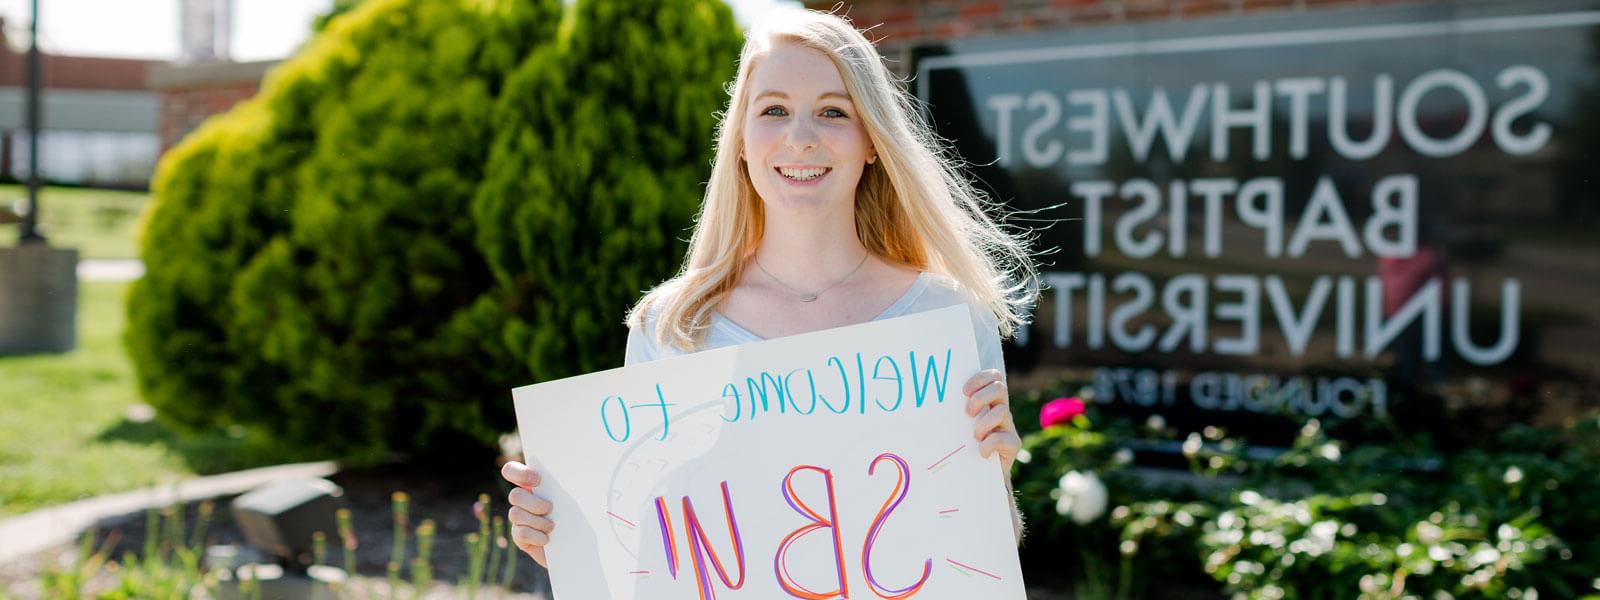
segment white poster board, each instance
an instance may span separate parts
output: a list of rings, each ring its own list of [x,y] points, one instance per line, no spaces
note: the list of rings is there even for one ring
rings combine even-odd
[[[999,459],[980,457],[961,387],[979,369],[971,317],[963,305],[883,321],[704,352],[519,388],[512,393],[528,463],[545,477],[537,492],[552,501],[554,528],[547,551],[556,599],[832,598],[1023,599],[1025,594]]]

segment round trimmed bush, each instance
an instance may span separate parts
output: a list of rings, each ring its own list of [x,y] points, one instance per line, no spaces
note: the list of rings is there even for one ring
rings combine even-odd
[[[508,390],[516,385],[617,362],[622,342],[621,314],[641,289],[668,274],[683,250],[677,231],[687,226],[708,168],[713,115],[736,59],[738,35],[726,6],[715,0],[683,0],[645,4],[586,1],[567,8],[558,0],[369,0],[330,21],[304,51],[272,72],[259,95],[206,124],[162,159],[142,240],[147,273],[130,291],[128,344],[145,398],[170,422],[196,429],[237,424],[259,428],[292,446],[363,462],[403,455],[448,458],[476,455],[514,427]]]

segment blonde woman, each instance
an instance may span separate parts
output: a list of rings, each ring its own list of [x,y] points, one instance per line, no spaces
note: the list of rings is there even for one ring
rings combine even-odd
[[[711,178],[682,272],[645,295],[628,317],[627,364],[965,304],[973,313],[982,370],[963,386],[977,441],[985,457],[998,454],[1007,479],[1020,446],[1009,408],[1000,341],[1020,325],[1034,288],[1034,269],[1022,246],[984,214],[980,196],[946,156],[869,41],[840,16],[797,9],[773,18],[748,32],[727,112],[723,115]],[[540,564],[554,524],[547,516],[552,505],[535,493],[541,478],[523,463],[511,462],[501,474],[516,486],[509,495],[513,541]],[[1020,517],[1013,521],[1020,539]]]

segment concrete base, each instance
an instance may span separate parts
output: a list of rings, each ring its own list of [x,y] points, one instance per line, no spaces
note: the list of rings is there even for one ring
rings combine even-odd
[[[78,289],[76,271],[79,252],[75,249],[55,248],[38,244],[25,244],[17,247],[0,248],[0,355],[69,352],[75,348]]]
[[[258,598],[262,600],[338,600],[334,589],[345,582],[347,577],[341,569],[324,566],[313,567],[307,574],[286,573],[276,564],[246,565],[236,568],[230,573],[225,573],[218,583],[217,600],[248,600]],[[246,583],[253,584],[254,590],[245,589]]]
[[[0,520],[0,565],[65,544],[72,544],[87,527],[98,527],[103,530],[114,528],[121,519],[143,520],[146,511],[242,493],[274,481],[287,478],[328,477],[337,472],[337,465],[330,461],[266,467],[198,478],[131,491],[95,497],[46,508]]]

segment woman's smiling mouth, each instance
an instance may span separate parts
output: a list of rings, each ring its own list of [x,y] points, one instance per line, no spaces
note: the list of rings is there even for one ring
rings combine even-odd
[[[805,167],[801,168],[791,167],[776,167],[775,170],[786,179],[798,183],[802,183],[811,182],[821,178],[832,170],[826,167]]]

